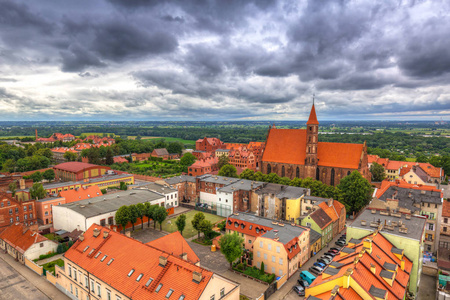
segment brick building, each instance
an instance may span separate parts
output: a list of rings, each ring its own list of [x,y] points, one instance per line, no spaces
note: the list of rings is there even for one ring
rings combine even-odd
[[[368,166],[367,153],[367,144],[330,143],[326,142],[319,142],[319,124],[316,114],[314,105],[313,104],[307,124],[307,129],[277,129],[274,125],[269,131],[262,159],[262,172],[265,174],[275,173],[281,177],[296,178],[294,177],[303,178],[310,177],[323,182],[329,185],[337,185],[343,177],[349,175],[352,171],[357,170],[361,173],[361,175],[370,181],[371,177]]]
[[[11,196],[11,194],[3,192],[0,192],[0,231],[5,228],[15,223],[22,223],[26,225],[26,226],[36,224],[37,222],[36,208],[34,200],[22,201],[17,200]]]
[[[104,175],[107,171],[111,169],[110,167],[96,165],[87,163],[79,162],[68,162],[62,163],[57,165],[53,167],[55,171],[55,176],[57,180],[70,181],[75,181],[97,177]]]
[[[169,178],[168,177],[165,181],[169,186],[173,188],[178,190],[178,195],[179,201],[184,202],[195,202],[195,201],[197,197],[196,186],[197,186],[195,177],[183,175],[175,177]]]
[[[203,151],[212,153],[216,150],[218,149],[225,148],[223,142],[219,140],[221,139],[215,138],[209,138],[205,137],[205,138],[197,140],[196,143],[196,150],[199,151]]]
[[[198,176],[206,174],[210,174],[213,172],[218,170],[217,165],[218,161],[218,157],[208,157],[210,158],[203,159],[199,159],[192,164],[192,165],[188,167],[188,174],[191,176]]]
[[[170,157],[170,156],[166,148],[161,148],[159,149],[154,149],[152,153],[151,154],[152,157],[161,158],[164,160],[168,160]]]

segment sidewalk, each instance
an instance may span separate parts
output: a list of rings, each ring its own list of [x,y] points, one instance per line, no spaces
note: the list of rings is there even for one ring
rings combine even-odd
[[[2,251],[0,254],[0,258],[8,264],[39,290],[51,299],[70,299],[61,292],[54,286],[44,277],[40,276],[24,265],[14,260],[14,258],[7,254]]]

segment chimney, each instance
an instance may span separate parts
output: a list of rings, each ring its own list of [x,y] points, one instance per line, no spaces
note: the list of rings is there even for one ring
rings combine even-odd
[[[108,237],[109,233],[108,231],[104,230],[103,233],[103,238],[106,239]]]
[[[95,237],[99,236],[100,232],[100,229],[99,231],[96,227],[93,231],[93,236]]]
[[[187,253],[185,252],[181,254],[181,257],[182,259],[187,261]]]
[[[197,283],[200,283],[202,279],[202,274],[198,272],[195,272],[194,270],[193,275],[193,281]]]
[[[336,296],[339,290],[339,286],[337,285],[332,289],[331,294],[331,296],[334,297]]]
[[[167,257],[161,256],[159,258],[159,265],[165,267],[167,263]]]
[[[82,233],[79,237],[80,242],[81,241],[84,241],[84,236]]]
[[[376,274],[376,266],[374,264],[370,264],[370,269],[373,274]]]
[[[131,237],[131,232],[129,231],[125,231],[125,235],[128,237]]]
[[[363,248],[366,248],[366,250],[370,255],[372,252],[372,240],[368,238],[366,238],[365,240],[364,238],[363,244]]]
[[[348,268],[346,272],[344,273],[343,280],[343,288],[345,289],[349,288],[350,284],[350,278],[353,273],[353,269],[352,268]]]
[[[25,181],[23,178],[19,180],[19,188],[22,189],[20,190],[25,189]]]
[[[405,261],[403,258],[401,261],[400,267],[401,265],[401,270],[403,270],[404,272],[405,268]]]
[[[35,129],[35,134],[36,139],[37,141],[38,137],[37,129]]]

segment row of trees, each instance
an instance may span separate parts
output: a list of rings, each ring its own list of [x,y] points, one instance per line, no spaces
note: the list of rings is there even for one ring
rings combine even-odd
[[[168,214],[165,208],[161,206],[157,205],[152,205],[147,202],[145,203],[139,203],[135,205],[125,206],[120,207],[116,213],[115,217],[116,223],[121,225],[124,231],[127,224],[130,223],[132,224],[132,230],[134,231],[135,227],[134,226],[138,219],[141,219],[141,227],[143,230],[143,218],[146,217],[148,218],[148,228],[150,225],[150,219],[152,219],[154,223],[154,228],[156,228],[157,221],[160,225],[160,230],[162,230],[162,223],[166,218]]]

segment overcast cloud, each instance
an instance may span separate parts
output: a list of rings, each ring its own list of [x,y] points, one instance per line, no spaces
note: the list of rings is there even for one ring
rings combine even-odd
[[[309,112],[313,94],[315,94],[318,117],[323,120],[354,119],[449,119],[450,112],[450,2],[417,0],[378,1],[312,0],[308,1],[232,0],[147,0],[79,0],[75,1],[55,0],[26,1],[0,0],[0,120],[304,120]]]

